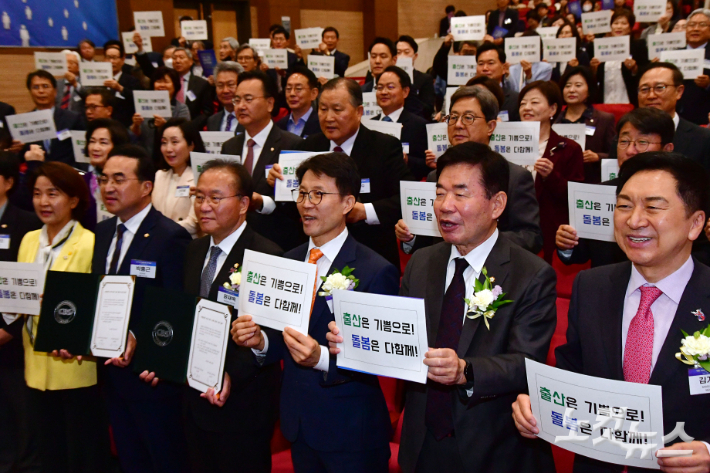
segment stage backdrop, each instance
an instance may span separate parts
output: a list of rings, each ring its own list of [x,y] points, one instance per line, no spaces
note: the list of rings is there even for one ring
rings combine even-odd
[[[0,32],[0,46],[65,47],[76,47],[80,40],[87,38],[91,40],[100,48],[107,40],[118,38],[118,24],[115,0],[0,0],[1,23]]]

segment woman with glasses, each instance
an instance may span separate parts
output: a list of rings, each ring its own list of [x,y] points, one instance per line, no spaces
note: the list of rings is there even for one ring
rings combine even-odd
[[[565,110],[557,116],[555,123],[566,124],[584,124],[586,133],[584,154],[583,152],[585,183],[601,183],[601,159],[608,158],[615,132],[615,120],[612,114],[594,109],[591,104],[596,103],[597,92],[596,83],[590,70],[585,67],[569,67],[565,71],[559,83],[562,89],[563,99],[567,106]]]
[[[524,87],[519,96],[519,111],[522,121],[540,121],[539,157],[534,166],[525,166],[532,172],[540,211],[540,221],[543,238],[544,259],[551,263],[555,248],[555,234],[560,225],[568,223],[567,187],[569,181],[584,182],[583,153],[581,147],[575,142],[559,135],[552,130],[551,125],[560,112],[562,105],[562,98],[558,85],[549,81],[535,81]]]

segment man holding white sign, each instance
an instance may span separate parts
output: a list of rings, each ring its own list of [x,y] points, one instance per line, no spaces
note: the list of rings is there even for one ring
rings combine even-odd
[[[388,472],[390,424],[386,405],[376,377],[362,373],[338,369],[335,355],[329,354],[326,337],[334,317],[325,296],[336,289],[347,289],[395,296],[398,289],[398,270],[370,249],[359,243],[347,232],[346,217],[353,209],[360,191],[360,178],[354,160],[341,153],[327,153],[307,159],[296,171],[301,187],[296,191],[298,207],[309,242],[287,253],[284,257],[317,265],[317,278],[308,336],[287,327],[282,334],[270,329],[263,330],[253,322],[250,315],[241,315],[233,325],[232,336],[238,344],[251,348],[264,366],[284,360],[284,377],[281,399],[281,431],[292,444],[292,457],[296,471]],[[350,280],[339,272],[353,269]],[[338,413],[338,422],[331,422],[333,413]]]
[[[704,50],[704,61],[702,74],[693,80],[684,80],[685,90],[683,96],[679,101],[679,112],[682,117],[698,125],[707,124],[710,111],[710,49],[706,46],[710,38],[710,10],[701,8],[693,11],[687,18],[686,35],[686,48],[690,50],[699,49]]]
[[[707,302],[710,271],[691,257],[692,244],[703,230],[708,199],[707,174],[700,165],[676,153],[654,152],[638,155],[623,164],[617,188],[617,204],[614,214],[614,235],[631,262],[597,268],[580,273],[575,281],[568,317],[567,343],[555,350],[557,368],[606,379],[661,386],[663,394],[664,435],[670,436],[662,442],[673,445],[666,449],[683,456],[657,459],[663,471],[693,471],[705,473],[710,472],[710,420],[707,409],[700,407],[708,404],[699,382],[704,371],[693,368],[695,362],[684,359],[684,364],[674,355],[686,341],[682,331],[694,334],[708,327],[702,308]],[[532,415],[528,394],[521,394],[513,405],[515,425],[524,437],[534,439],[539,431],[538,422]],[[575,472],[613,471],[611,465],[578,454],[575,458]],[[629,444],[626,432],[614,432],[615,440]],[[588,412],[586,406],[579,406],[574,418],[583,419]],[[708,354],[707,346],[698,353]],[[680,433],[683,441],[675,443]],[[678,422],[685,425],[678,431]],[[691,451],[682,455],[679,450]]]

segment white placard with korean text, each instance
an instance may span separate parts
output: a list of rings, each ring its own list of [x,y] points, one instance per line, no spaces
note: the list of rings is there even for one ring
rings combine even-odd
[[[535,30],[540,36],[543,40],[548,39],[555,39],[559,28],[558,26],[551,26],[549,27],[539,27]]]
[[[286,326],[307,335],[313,297],[317,265],[274,256],[252,251],[247,249],[244,255],[242,267],[242,276],[239,294],[239,314],[252,314],[254,322],[260,325],[283,331]]]
[[[40,311],[41,295],[44,291],[45,272],[42,264],[33,263],[0,262],[0,312],[5,313],[16,314],[39,315]],[[9,248],[11,235],[0,235],[0,243]]]
[[[614,221],[613,216],[616,203],[616,187],[596,184],[588,184],[568,181],[568,204],[570,225],[574,227],[579,237],[602,241],[614,242]]]
[[[200,134],[208,154],[220,154],[223,144],[231,138],[235,137],[235,133],[227,131],[223,132],[219,131],[201,131]]]
[[[322,77],[327,79],[331,79],[335,77],[334,70],[334,66],[335,56],[308,55],[308,67],[318,78]]]
[[[211,387],[216,394],[222,389],[227,347],[230,339],[231,317],[231,309],[226,305],[205,299],[201,299],[196,306],[189,354],[187,375],[188,385],[193,388],[204,393]]]
[[[541,42],[539,36],[531,36],[527,37],[505,38],[505,51],[508,63],[512,64],[519,63],[522,61],[535,62],[540,62],[540,46]]]
[[[162,12],[160,11],[136,11],[134,14],[134,23],[137,30],[142,34],[153,37],[164,37],[165,33]]]
[[[80,81],[83,87],[103,86],[105,81],[113,79],[112,66],[110,62],[80,62],[79,66],[80,68]]]
[[[367,128],[371,130],[377,131],[394,137],[401,141],[402,124],[395,122],[387,122],[378,120],[368,119],[361,119],[361,124]]]
[[[279,156],[279,161],[284,179],[276,179],[274,196],[274,200],[278,202],[294,202],[291,190],[299,188],[299,182],[296,176],[296,170],[303,161],[313,156],[325,153],[313,152],[282,152]]]
[[[625,36],[598,38],[594,40],[594,57],[597,58],[600,62],[613,61],[623,61],[630,57],[630,36]]]
[[[86,131],[82,130],[71,130],[71,135],[74,158],[77,163],[90,163],[89,157],[85,154],[87,142],[86,137]]]
[[[679,50],[665,51],[661,52],[660,59],[661,62],[667,62],[675,64],[678,69],[682,72],[685,80],[693,80],[704,73],[703,72],[705,57],[705,48],[696,48],[698,49],[684,50]]]
[[[152,118],[156,115],[161,117],[170,118],[172,115],[169,92],[164,90],[160,91],[143,91],[135,90],[133,92],[135,111],[145,118]]]
[[[94,321],[90,345],[93,356],[111,358],[121,356],[125,351],[135,283],[135,276],[112,276],[106,275],[100,280]]]
[[[619,174],[619,165],[617,159],[601,159],[601,181],[603,182],[611,180],[617,178]]]
[[[584,35],[593,34],[598,34],[611,32],[611,21],[612,12],[608,10],[603,10],[595,12],[590,12],[582,13],[581,16],[583,31]]]
[[[64,53],[34,52],[35,65],[35,69],[46,71],[56,77],[61,77],[65,75],[67,71],[67,63],[66,54]]]
[[[209,161],[219,159],[241,163],[240,155],[228,155],[212,153],[208,153],[190,152],[190,158],[191,166],[194,177],[194,181],[196,184],[202,171],[202,166]]]
[[[565,124],[559,123],[561,124],[553,124],[552,129],[558,134],[574,141],[579,144],[583,151],[585,149],[586,139],[586,125],[583,123],[577,123]]]
[[[667,3],[666,0],[634,0],[634,5],[633,10],[637,22],[642,23],[650,23],[657,22],[665,12]]]
[[[45,109],[36,111],[13,115],[6,116],[7,125],[13,139],[25,143],[30,143],[47,139],[51,140],[57,138],[57,133],[51,109]]]
[[[462,56],[452,55],[448,57],[448,62],[447,85],[464,85],[472,78],[476,76],[477,66],[477,61],[475,56]]]
[[[662,51],[682,49],[686,47],[686,34],[683,32],[672,33],[652,34],[648,35],[647,39],[648,55],[649,59],[659,58]]]
[[[450,144],[448,137],[448,125],[445,123],[432,123],[426,125],[427,135],[428,150],[432,151],[436,156],[438,158],[449,148]]]
[[[419,235],[440,237],[441,235],[434,211],[434,202],[436,198],[436,183],[432,182],[400,181],[400,191],[402,214],[404,220],[412,234]]]
[[[208,35],[207,24],[206,20],[195,20],[191,21],[183,21],[180,23],[182,36],[188,41],[201,40],[208,40]]]
[[[336,322],[344,341],[336,346],[341,349],[337,357],[337,367],[426,384],[428,367],[423,364],[424,354],[428,349],[424,300],[420,299],[365,293],[353,291],[335,290],[333,294],[333,311]]]
[[[566,63],[576,58],[576,38],[572,37],[570,38],[563,38],[543,39],[543,60],[550,62],[555,62]]]
[[[138,48],[133,40],[134,32],[122,32],[122,38],[124,47],[126,54],[133,54],[137,52]],[[152,44],[151,37],[141,33],[141,37],[143,41],[143,52],[152,52]]]
[[[310,48],[318,48],[322,40],[322,36],[323,28],[317,27],[311,27],[313,28],[297,29],[295,30],[295,34],[296,44],[303,49]]]
[[[658,470],[659,466],[654,453],[663,446],[663,426],[662,391],[660,386],[611,380],[583,375],[555,368],[526,359],[526,371],[532,411],[540,431],[537,437],[568,450],[604,462]],[[633,448],[632,455],[627,459],[627,451]],[[641,458],[645,449],[646,456]]]
[[[263,53],[264,62],[272,69],[278,68],[284,70],[288,69],[288,58],[287,53],[289,52],[285,49],[265,49],[258,52]]]
[[[539,157],[539,144],[540,122],[535,121],[533,122],[498,122],[495,130],[491,138],[489,146],[492,150],[501,154],[509,161],[523,166],[528,165],[534,165]]]
[[[406,72],[409,76],[412,83],[414,82],[414,77],[413,73],[414,69],[413,64],[413,59],[410,57],[401,57],[397,56],[396,66],[399,67]]]
[[[455,41],[461,41],[470,40],[479,41],[483,39],[486,34],[485,16],[481,15],[476,16],[454,17],[450,19],[451,26],[450,31],[453,36]]]
[[[266,50],[271,48],[271,38],[250,38],[248,44],[253,47],[256,51],[261,51]]]
[[[364,110],[362,118],[365,119],[370,119],[382,113],[381,109],[377,103],[376,92],[363,92],[363,106]]]

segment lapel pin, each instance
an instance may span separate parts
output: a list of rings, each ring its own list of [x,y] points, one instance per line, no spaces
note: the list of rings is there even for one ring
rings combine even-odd
[[[67,260],[68,258],[69,257],[65,255],[63,258],[65,259],[63,260]]]
[[[272,153],[274,150],[273,146],[271,149]]]
[[[7,224],[2,224],[1,227],[3,228],[7,228]]]
[[[144,236],[146,238],[148,238],[150,236],[149,233],[145,233]]]
[[[701,309],[697,309],[697,310],[691,312],[692,314],[693,315],[697,317],[698,321],[702,322],[703,321],[705,320],[705,316]]]

